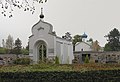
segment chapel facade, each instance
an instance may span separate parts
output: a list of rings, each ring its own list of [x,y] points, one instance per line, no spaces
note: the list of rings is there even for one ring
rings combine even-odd
[[[34,25],[33,26],[31,30],[32,30],[32,34],[29,38],[29,54],[30,58],[35,62],[33,63],[38,63],[40,61],[45,61],[46,59],[50,60],[54,60],[56,56],[59,58],[60,65],[61,64],[72,64],[72,61],[74,57],[73,54],[73,46],[71,41],[67,40],[56,35],[56,34],[53,30],[53,26],[49,23],[48,23],[43,20],[44,18],[43,12],[41,10],[40,20]]]

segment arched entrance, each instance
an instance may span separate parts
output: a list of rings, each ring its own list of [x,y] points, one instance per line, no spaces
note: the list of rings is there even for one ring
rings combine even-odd
[[[47,48],[46,50],[46,45],[42,44],[39,46],[39,59],[43,61],[47,60],[46,59],[46,52]]]
[[[39,41],[38,50],[37,48],[38,52],[39,61],[46,62],[47,54],[47,46],[45,42],[43,41]]]

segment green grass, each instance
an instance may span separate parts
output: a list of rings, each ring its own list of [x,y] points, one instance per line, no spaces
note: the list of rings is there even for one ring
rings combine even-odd
[[[63,65],[49,64],[43,64],[45,63],[41,64],[29,65],[14,65],[10,66],[12,65],[8,66],[0,66],[0,72],[24,72],[39,71],[78,71],[82,72],[94,70],[116,70],[120,69],[120,64],[83,64],[79,65],[81,64],[67,65]]]

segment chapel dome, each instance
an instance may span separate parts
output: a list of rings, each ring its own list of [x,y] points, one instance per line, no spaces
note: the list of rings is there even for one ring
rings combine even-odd
[[[83,33],[82,38],[87,38],[88,36],[84,31],[84,35]]]

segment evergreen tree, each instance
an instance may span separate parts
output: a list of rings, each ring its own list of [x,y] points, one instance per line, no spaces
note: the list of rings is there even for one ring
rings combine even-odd
[[[82,37],[79,35],[75,35],[73,38],[72,42],[73,46],[73,51],[75,51],[75,44],[78,42],[82,42]]]
[[[92,44],[93,44],[93,39],[91,37],[89,40],[86,41],[89,42]]]
[[[15,46],[14,51],[15,49],[15,53],[18,57],[19,54],[21,54],[22,45],[21,47],[22,43],[21,41],[18,37],[16,41],[15,39]]]
[[[29,41],[26,47],[26,50],[30,51],[29,50]]]
[[[2,41],[2,47],[5,48],[5,42],[3,38]]]
[[[13,49],[14,43],[14,42],[13,38],[10,34],[6,40],[6,48],[9,49]]]
[[[59,59],[56,55],[55,60],[55,64],[59,64]]]
[[[91,37],[88,41],[88,42],[92,42],[93,44],[93,39]]]
[[[115,28],[111,31],[110,31],[108,35],[105,36],[109,39],[107,39],[108,43],[105,45],[104,50],[107,51],[119,51],[120,49],[120,31],[119,33],[118,29]]]
[[[10,34],[6,40],[6,45],[5,43],[6,49],[6,53],[10,54],[11,52],[12,54],[12,50],[14,47],[14,41],[12,36]]]
[[[85,63],[89,63],[89,58],[87,54],[85,58]]]
[[[109,44],[107,43],[106,42],[104,49],[104,51],[112,51],[112,50]]]

